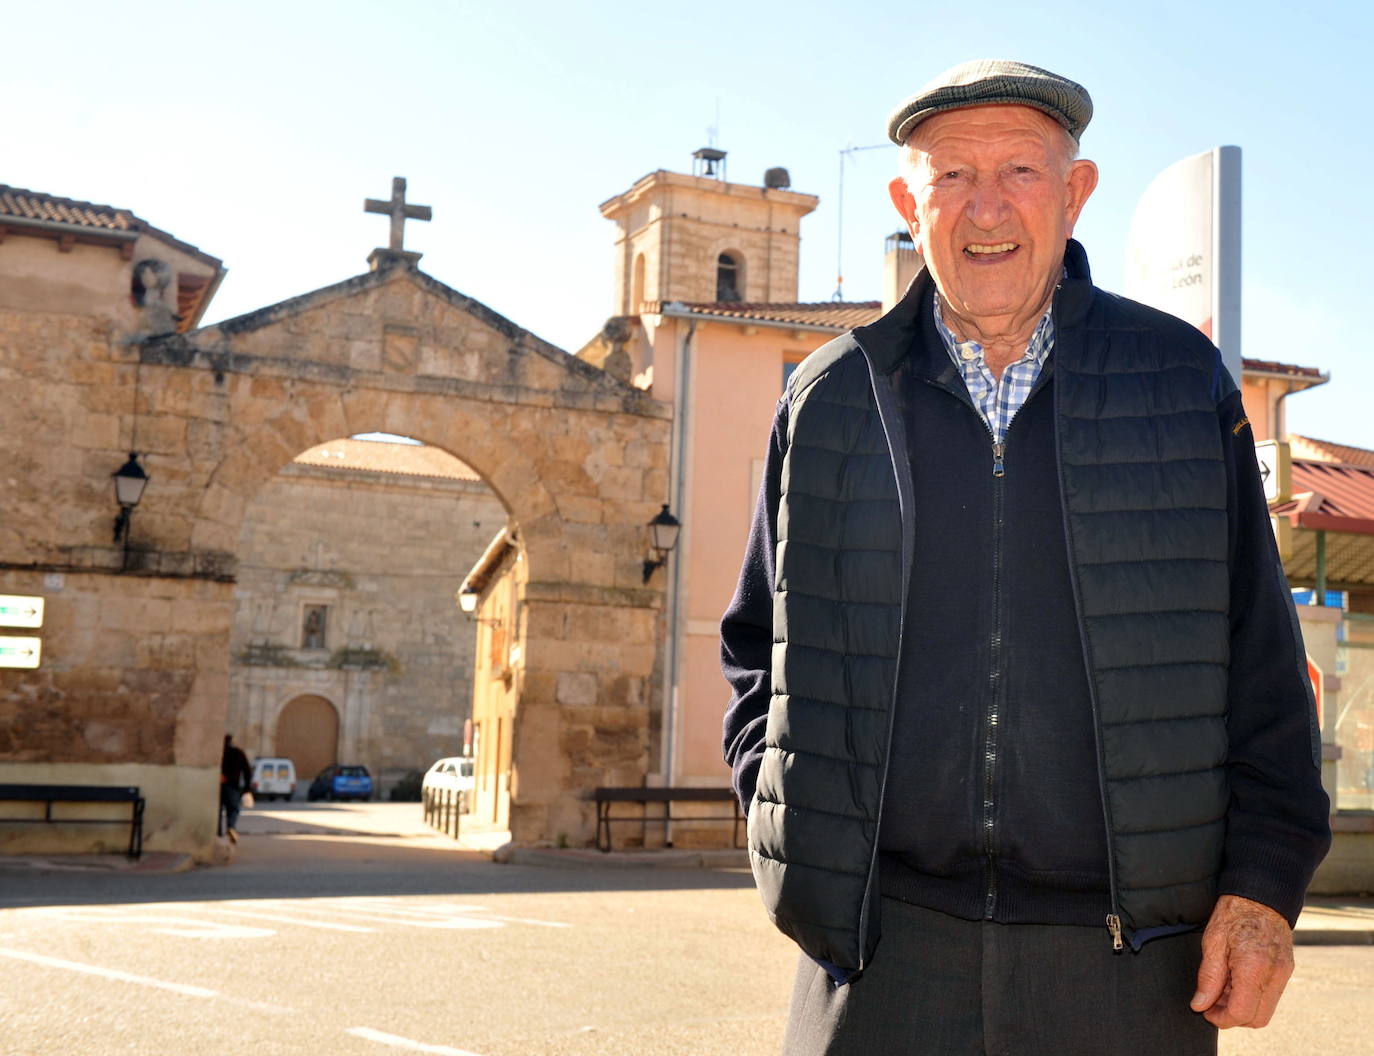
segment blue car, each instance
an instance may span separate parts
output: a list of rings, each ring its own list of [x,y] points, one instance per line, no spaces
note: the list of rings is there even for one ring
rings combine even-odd
[[[306,795],[310,801],[325,800],[349,800],[366,801],[370,799],[373,791],[373,780],[365,767],[356,765],[336,765],[325,768],[312,782]]]

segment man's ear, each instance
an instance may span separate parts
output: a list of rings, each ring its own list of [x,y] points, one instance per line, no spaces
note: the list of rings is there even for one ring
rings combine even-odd
[[[904,177],[898,176],[891,180],[889,184],[889,193],[894,206],[903,220],[911,230],[914,237],[918,230],[919,226],[915,218],[916,214],[916,203],[914,197],[911,193]]]
[[[1066,182],[1067,192],[1066,210],[1069,234],[1071,234],[1084,205],[1098,183],[1098,169],[1093,161],[1077,160],[1071,164]]]

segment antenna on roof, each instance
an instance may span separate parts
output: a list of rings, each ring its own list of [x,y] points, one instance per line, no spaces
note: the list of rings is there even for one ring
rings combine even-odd
[[[832,296],[832,301],[843,301],[843,247],[844,225],[844,182],[845,164],[849,155],[865,151],[887,147],[889,143],[864,146],[850,146],[839,150],[839,174],[837,198],[838,214],[837,259],[837,286]]]

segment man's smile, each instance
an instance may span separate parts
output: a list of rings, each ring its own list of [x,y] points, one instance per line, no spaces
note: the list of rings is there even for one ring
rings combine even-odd
[[[972,243],[964,247],[963,253],[967,257],[987,261],[1004,259],[1019,248],[1019,243],[1008,241],[996,243]]]

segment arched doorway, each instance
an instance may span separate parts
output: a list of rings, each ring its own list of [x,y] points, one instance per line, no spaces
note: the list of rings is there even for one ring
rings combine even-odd
[[[337,711],[327,699],[313,694],[297,696],[285,705],[278,718],[274,743],[277,755],[293,759],[299,782],[307,783],[326,767],[337,762],[339,720]]]

